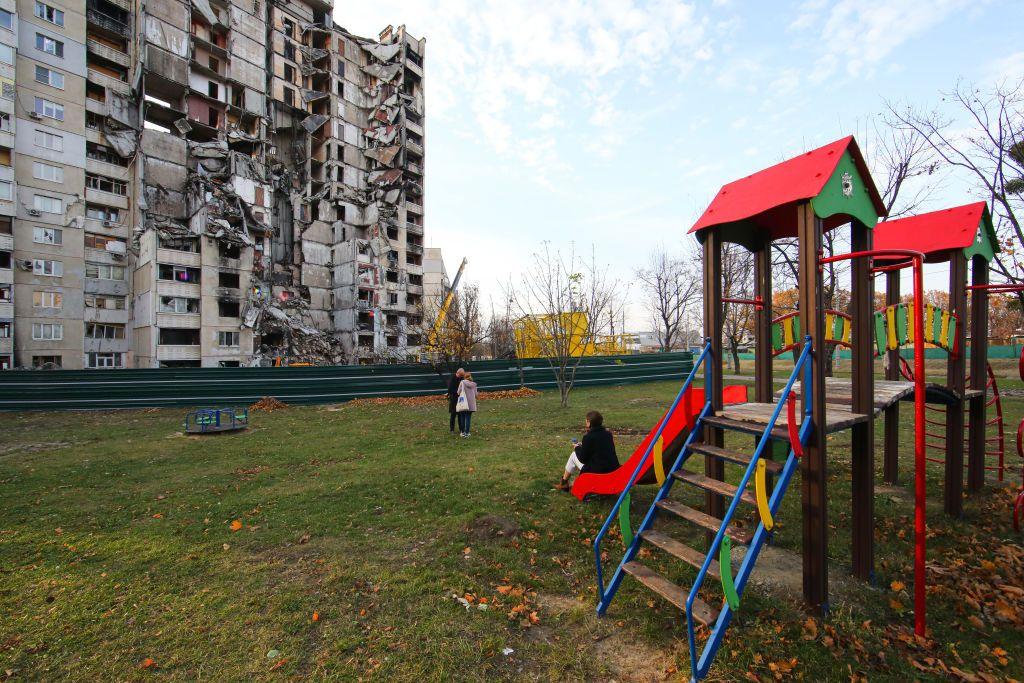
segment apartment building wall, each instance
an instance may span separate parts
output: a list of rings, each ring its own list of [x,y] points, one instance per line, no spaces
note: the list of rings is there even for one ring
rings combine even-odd
[[[37,14],[35,0],[0,1],[13,12],[8,36],[0,13],[0,331],[0,362],[26,366],[53,359],[64,367],[127,367],[226,366],[276,362],[355,362],[416,356],[421,337],[423,129],[422,42],[390,26],[376,40],[355,36],[333,24],[331,3],[314,0],[263,3],[257,0],[93,0],[73,5],[55,0]],[[14,47],[15,64],[3,64],[4,43]],[[62,325],[59,339],[32,338],[57,334],[39,325]],[[12,182],[10,202],[4,199],[4,181]],[[62,120],[49,116],[62,106]],[[15,218],[5,231],[6,212]]]

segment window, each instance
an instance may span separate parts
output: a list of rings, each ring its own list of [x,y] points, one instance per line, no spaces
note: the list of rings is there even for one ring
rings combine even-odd
[[[9,65],[13,65],[15,60],[15,51],[12,46],[4,44],[0,44],[0,61]]]
[[[88,362],[87,364],[89,368],[123,368],[123,353],[100,353],[90,352],[88,355]]]
[[[63,183],[63,169],[62,167],[36,161],[38,162],[33,162],[33,174],[34,178],[59,183]]]
[[[0,200],[7,201],[13,201],[13,183],[10,181],[0,181]]]
[[[85,337],[89,339],[124,339],[125,327],[123,324],[111,324],[87,323],[85,327]]]
[[[54,70],[36,64],[35,69],[35,81],[41,83],[60,89],[64,89],[64,75]]]
[[[241,249],[240,245],[219,241],[218,245],[219,257],[225,259],[239,259],[241,256]]]
[[[87,204],[86,207],[86,217],[90,219],[118,223],[120,218],[120,210],[116,208]]]
[[[12,302],[12,288],[10,284],[5,286],[0,286],[0,302],[4,303],[8,303]]]
[[[158,269],[158,279],[163,280],[170,280],[178,282],[191,283],[200,283],[200,270],[197,268],[164,264],[159,264]]]
[[[240,367],[240,361],[234,360],[235,361],[227,360],[219,361],[219,367]]]
[[[33,241],[36,243],[54,245],[62,245],[62,229],[43,227],[38,226],[34,228]]]
[[[195,253],[199,253],[199,243],[197,238],[189,237],[184,237],[180,238],[160,238],[159,243],[159,248],[188,252]]]
[[[397,293],[389,293],[389,304],[393,305],[397,305],[398,303],[398,297]]]
[[[164,296],[160,298],[160,312],[165,313],[194,314],[199,313],[199,309],[200,303],[198,299],[181,297],[170,297]]]
[[[12,122],[11,115],[6,112],[0,112],[0,131],[4,131],[9,132],[12,130]]]
[[[239,302],[235,301],[218,301],[218,315],[222,317],[238,318],[240,314],[240,309]]]
[[[56,323],[32,323],[32,340],[50,340],[55,341],[63,339],[63,325]]]
[[[53,260],[33,259],[33,274],[38,275],[56,277],[62,277],[63,273],[62,262]]]
[[[35,97],[35,106],[34,110],[37,114],[60,121],[64,121],[64,109],[63,105],[39,97]]]
[[[217,99],[219,96],[219,88],[217,83],[210,81],[208,83],[208,95],[212,98]]]
[[[8,251],[0,251],[0,269],[11,269],[13,262],[12,256],[12,252]]]
[[[46,291],[33,291],[33,307],[38,308],[45,308],[60,309],[62,306],[62,294],[58,292]]]
[[[59,41],[40,33],[36,33],[35,44],[36,49],[60,58],[64,57],[64,46],[63,42]]]
[[[3,28],[7,30],[13,31],[13,13],[6,10],[0,9],[0,28]]]
[[[223,347],[238,347],[240,340],[240,332],[234,331],[218,331],[218,346]]]
[[[290,65],[286,64],[283,69],[284,79],[290,83],[294,83],[295,77],[295,72],[294,68]]]
[[[49,213],[59,214],[63,214],[63,199],[40,195],[34,195],[33,202],[33,206],[36,210]]]
[[[119,155],[111,148],[88,141],[86,149],[86,156],[90,159],[120,166],[127,166],[127,161]]]
[[[12,323],[9,321],[0,321],[0,339],[6,339],[11,338],[12,334]]]
[[[36,129],[34,133],[34,144],[39,147],[59,152],[63,151],[63,136]]]
[[[126,182],[104,176],[86,174],[86,188],[123,196],[127,195],[127,186]]]
[[[290,106],[294,106],[294,90],[290,88],[285,87],[283,90],[283,96],[284,102]]]
[[[122,296],[109,295],[85,294],[84,301],[86,307],[109,310],[124,310],[126,298]]]
[[[9,217],[0,217],[0,234],[12,235],[13,231],[13,220]]]
[[[36,17],[62,27],[64,26],[64,12],[37,0],[34,7],[34,13]]]
[[[239,273],[219,272],[218,285],[219,287],[228,288],[239,288],[240,282]]]
[[[124,246],[121,250],[117,250],[117,253],[121,253],[122,250],[126,249],[126,242],[124,239],[91,233],[86,233],[84,237],[84,247],[89,248],[103,250],[110,250],[107,244],[114,243],[119,243]]]
[[[85,266],[85,274],[87,278],[104,280],[125,281],[125,267],[115,265],[91,263],[87,262]]]
[[[32,356],[32,367],[37,368],[60,368],[62,365],[62,357],[59,355],[49,355],[45,356]]]

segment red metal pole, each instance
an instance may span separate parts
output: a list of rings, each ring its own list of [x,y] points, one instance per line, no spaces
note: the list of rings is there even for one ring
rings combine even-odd
[[[925,367],[924,349],[923,274],[923,259],[915,256],[913,262],[914,329],[915,397],[915,541],[914,596],[915,634],[924,637],[926,632],[926,521],[925,517],[926,495],[925,391],[924,383]]]

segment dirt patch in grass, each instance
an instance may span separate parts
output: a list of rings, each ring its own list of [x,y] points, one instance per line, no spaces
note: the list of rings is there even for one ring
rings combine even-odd
[[[750,583],[776,594],[790,599],[797,604],[803,604],[802,555],[797,552],[766,544],[762,548],[758,558],[756,571],[751,574]],[[851,593],[852,587],[849,583],[854,580],[843,572],[836,571],[834,566],[829,573],[829,586],[830,598],[834,601],[842,599]],[[742,562],[746,548],[739,548],[735,560],[737,564]]]
[[[467,530],[470,541],[480,541],[501,538],[513,538],[521,532],[521,527],[515,521],[497,515],[487,514],[476,519],[468,525]]]
[[[597,641],[592,648],[593,658],[607,667],[615,681],[642,683],[678,679],[675,653],[670,650],[657,649],[638,639],[634,633],[624,629],[618,629],[610,635]]]
[[[62,449],[74,445],[72,442],[62,441],[54,441],[52,442],[42,442],[13,444],[6,446],[0,448],[0,457],[20,453],[32,453],[44,451]]]

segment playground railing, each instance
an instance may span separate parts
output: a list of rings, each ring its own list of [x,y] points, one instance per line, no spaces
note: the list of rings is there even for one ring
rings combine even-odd
[[[737,486],[737,491],[723,517],[721,524],[712,541],[686,601],[685,610],[692,670],[698,671],[698,655],[692,609],[700,588],[709,570],[712,560],[718,555],[726,530],[734,516],[742,495],[757,468],[758,461],[762,456],[770,441],[769,436],[774,429],[782,410],[788,406],[796,381],[803,376],[804,388],[802,393],[804,398],[803,421],[800,432],[805,434],[811,417],[811,407],[810,394],[812,366],[810,362],[811,358],[812,344],[810,337],[806,337],[803,348],[756,447],[749,464]],[[799,453],[800,442],[791,443],[791,453]],[[791,422],[789,426],[791,436],[795,427]]]
[[[601,543],[613,523],[645,465],[651,456],[654,446],[660,441],[662,433],[690,389],[699,369],[704,365],[708,374],[707,382],[710,386],[712,367],[707,361],[711,354],[711,343],[708,339],[703,349],[694,364],[692,369],[659,425],[625,487],[613,506],[607,518],[593,542],[595,557],[599,604],[605,605],[606,594],[603,578],[601,556]],[[685,448],[679,452],[680,458],[685,452]],[[702,410],[701,417],[705,414]],[[690,439],[694,436],[691,432]]]

